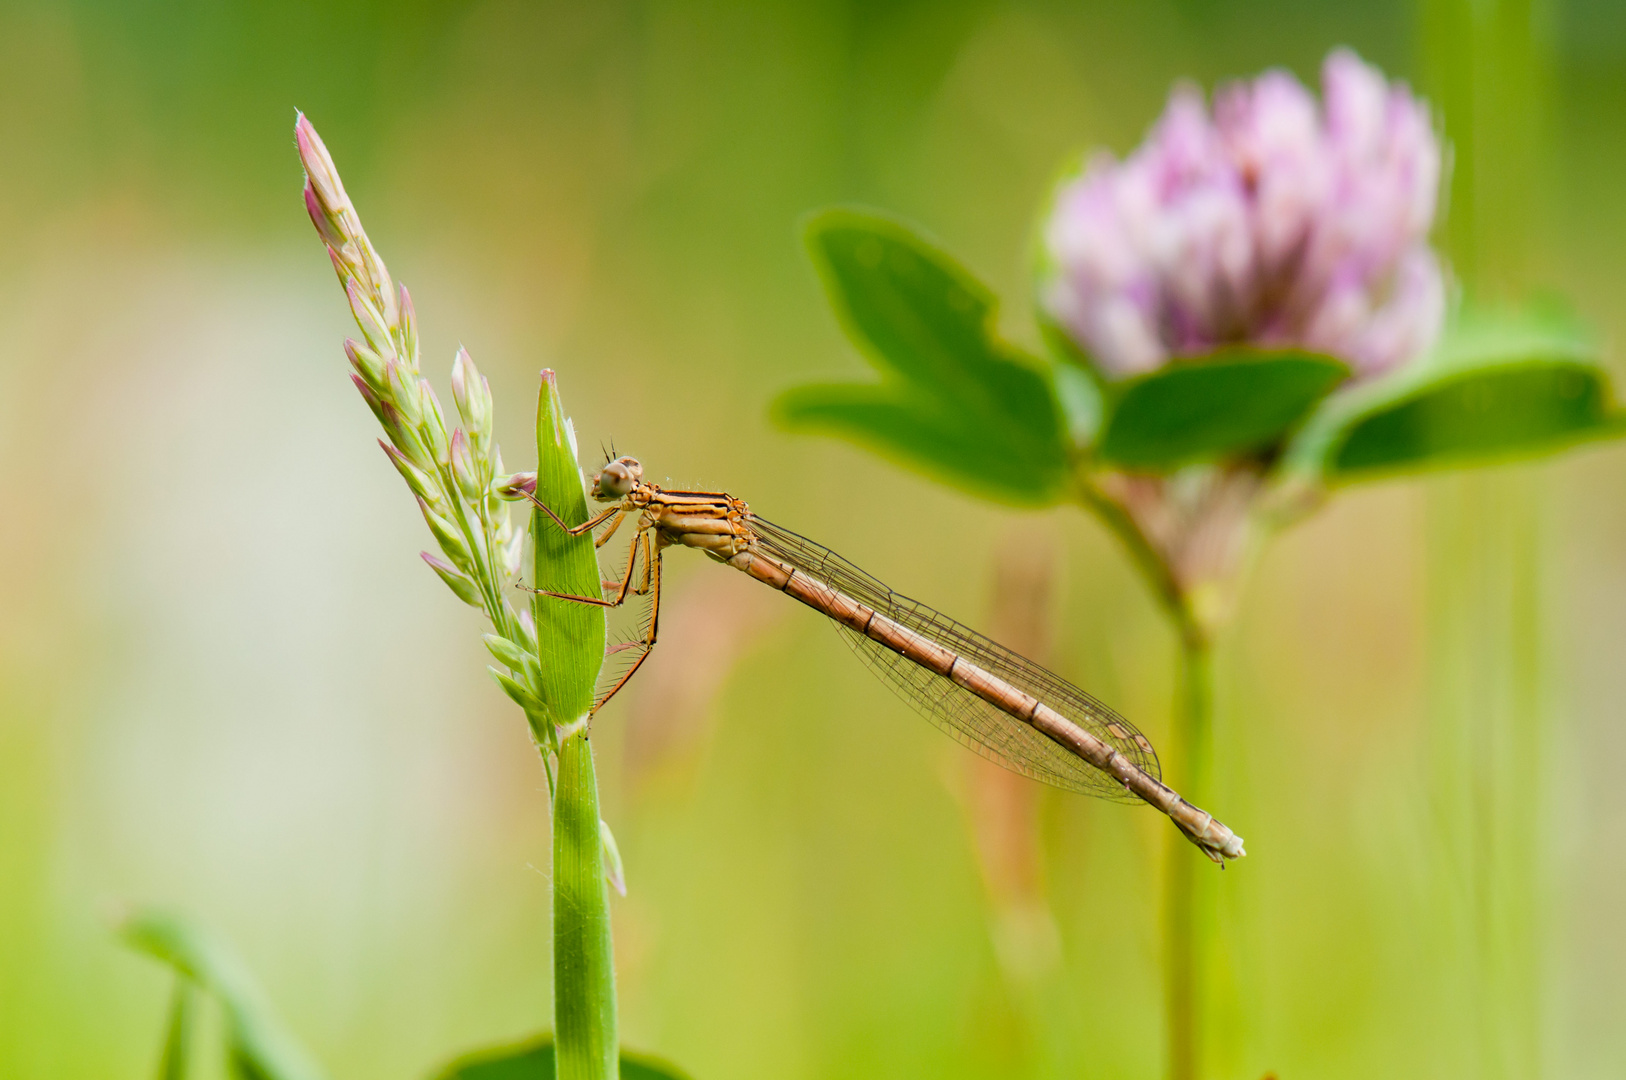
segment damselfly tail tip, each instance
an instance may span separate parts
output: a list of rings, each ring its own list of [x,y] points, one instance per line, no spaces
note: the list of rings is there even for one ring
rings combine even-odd
[[[1227,831],[1223,837],[1199,836],[1181,829],[1200,851],[1223,870],[1229,860],[1246,857],[1243,838]]]

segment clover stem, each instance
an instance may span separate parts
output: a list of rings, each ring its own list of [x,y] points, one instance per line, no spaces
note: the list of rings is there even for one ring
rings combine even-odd
[[[1214,937],[1214,882],[1185,839],[1171,835],[1167,841],[1164,910],[1164,950],[1168,1069],[1171,1080],[1195,1080],[1201,1073],[1209,959]],[[1212,710],[1212,646],[1203,636],[1181,634],[1181,686],[1171,749],[1175,787],[1198,805],[1209,805],[1213,751]]]

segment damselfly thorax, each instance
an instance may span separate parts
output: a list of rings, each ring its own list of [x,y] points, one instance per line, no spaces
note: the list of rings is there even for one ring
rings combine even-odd
[[[1165,813],[1196,846],[1217,863],[1244,855],[1242,838],[1163,784],[1153,745],[1127,720],[1068,681],[926,605],[899,594],[827,548],[755,515],[745,502],[726,493],[666,490],[644,481],[638,460],[621,456],[593,476],[592,498],[610,505],[577,526],[567,526],[547,505],[536,503],[559,527],[575,536],[604,526],[594,542],[602,548],[628,519],[637,519],[621,580],[604,582],[609,596],[583,597],[547,592],[561,601],[620,607],[631,594],[649,598],[650,616],[638,637],[613,647],[621,662],[608,665],[593,707],[595,712],[626,685],[658,640],[661,553],[669,546],[693,547],[791,596],[831,619],[860,658],[926,717],[972,749],[1020,773],[1063,788],[1113,800],[1145,802]]]

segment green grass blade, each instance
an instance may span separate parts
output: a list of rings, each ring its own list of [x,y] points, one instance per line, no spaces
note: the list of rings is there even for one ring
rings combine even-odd
[[[226,944],[176,914],[154,910],[137,911],[119,930],[126,944],[172,967],[177,973],[213,994],[219,1001],[226,1017],[228,1053],[234,1074],[254,1080],[320,1080],[323,1074],[275,1019],[246,968]]]
[[[187,977],[177,974],[166,1031],[166,1037],[157,1075],[159,1080],[186,1080],[189,1069],[191,1042],[195,1009],[196,987]]]

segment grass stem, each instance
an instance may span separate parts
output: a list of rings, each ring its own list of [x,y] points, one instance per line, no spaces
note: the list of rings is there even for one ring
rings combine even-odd
[[[559,749],[558,789],[554,804],[554,865],[555,1029],[558,1080],[616,1080],[618,1073],[617,1017],[608,893],[602,859],[598,802],[592,750],[585,730],[564,740]]]

